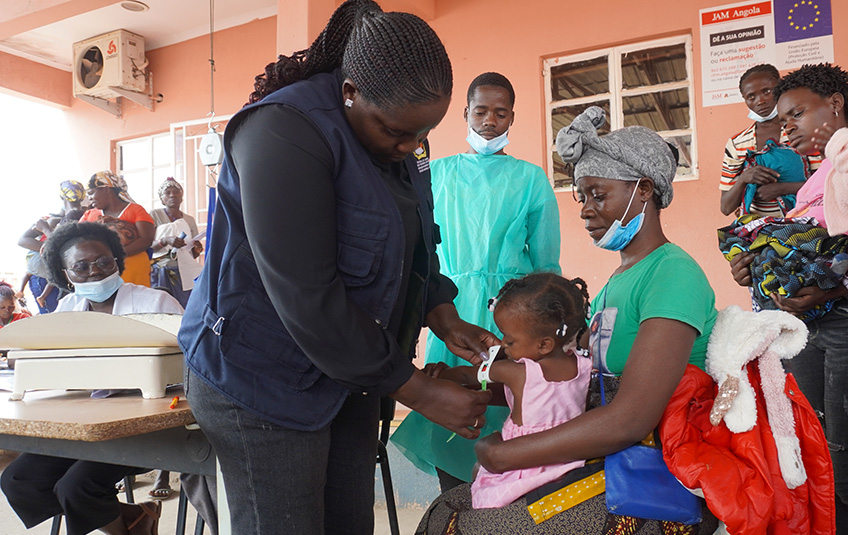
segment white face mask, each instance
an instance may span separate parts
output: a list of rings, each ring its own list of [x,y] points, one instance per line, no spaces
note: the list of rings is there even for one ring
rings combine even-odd
[[[776,106],[775,106],[771,113],[765,117],[759,115],[751,109],[748,114],[748,118],[755,121],[759,123],[765,122],[775,118],[778,114]]]
[[[510,141],[507,139],[509,128],[502,134],[490,140],[488,140],[477,133],[468,124],[468,135],[466,140],[469,144],[478,154],[485,155],[495,154],[504,148]]]

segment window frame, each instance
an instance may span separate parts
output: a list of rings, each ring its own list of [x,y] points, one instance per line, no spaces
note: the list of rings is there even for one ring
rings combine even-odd
[[[157,170],[168,169],[167,174],[172,176],[174,167],[174,154],[171,132],[166,131],[149,135],[123,139],[115,142],[116,171],[119,176],[125,176],[126,172],[136,173],[140,171],[146,171],[150,183],[151,207],[146,206],[140,203],[146,210],[151,211],[157,207],[158,197],[157,193],[158,185],[155,179]],[[146,141],[148,145],[147,166],[128,169],[124,167],[124,146]],[[155,140],[167,139],[167,163],[156,165],[154,153]],[[133,198],[137,201],[142,197],[139,193]],[[133,196],[133,192],[130,188],[130,196]]]
[[[581,105],[605,100],[609,102],[610,112],[608,119],[611,131],[624,127],[623,99],[629,97],[685,89],[689,92],[689,128],[663,131],[658,133],[664,138],[680,136],[691,136],[691,173],[684,175],[676,175],[675,181],[697,180],[699,176],[697,133],[695,107],[695,91],[693,75],[693,52],[692,35],[686,34],[602,48],[575,54],[570,54],[544,59],[543,78],[546,104],[545,111],[545,131],[547,146],[546,162],[549,180],[556,191],[565,191],[568,187],[557,187],[555,181],[553,156],[556,151],[552,115],[555,110],[563,107]],[[684,44],[686,76],[686,80],[622,89],[622,56],[637,51],[680,44]],[[557,66],[604,57],[607,57],[609,88],[607,92],[577,98],[558,100],[554,101],[551,85],[551,69]]]

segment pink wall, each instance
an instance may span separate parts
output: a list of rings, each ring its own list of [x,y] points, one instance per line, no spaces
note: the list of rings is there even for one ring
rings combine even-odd
[[[542,64],[544,58],[672,35],[691,35],[694,49],[694,94],[701,179],[676,184],[674,204],[661,215],[668,237],[690,252],[704,268],[716,291],[720,308],[732,303],[747,305],[747,293],[731,281],[726,261],[718,253],[715,229],[731,221],[719,212],[718,178],[723,147],[727,137],[748,125],[743,104],[700,108],[700,48],[698,30],[698,9],[727,4],[725,0],[691,0],[684,2],[618,0],[605,2],[568,2],[545,0],[383,0],[386,9],[410,9],[427,18],[444,41],[453,63],[455,82],[454,98],[445,120],[430,137],[436,158],[465,150],[466,127],[462,119],[466,87],[476,74],[492,69],[508,76],[517,90],[516,117],[507,152],[545,167],[546,156],[545,111]],[[114,166],[113,147],[116,140],[167,131],[170,123],[204,118],[209,110],[209,37],[203,37],[148,52],[156,92],[165,94],[153,113],[130,102],[121,120],[74,98],[69,99],[72,132],[83,169],[95,170]],[[286,53],[308,46],[340,0],[278,0],[281,20],[273,17],[215,33],[215,105],[218,116],[233,113],[241,107],[251,90],[253,77],[279,52]],[[569,192],[559,194],[563,240],[562,266],[566,274],[585,278],[594,294],[617,265],[617,255],[596,249],[590,243]],[[834,38],[836,62],[848,66],[848,35],[837,26]],[[831,0],[834,22],[848,20],[848,1]],[[16,61],[0,54],[0,68],[12,62],[18,68]],[[33,85],[31,95],[40,93],[39,85]],[[64,97],[56,95],[46,98],[58,102]],[[67,90],[70,94],[70,78],[67,74]],[[50,95],[61,91],[45,90]]]
[[[660,216],[667,236],[694,256],[707,274],[717,294],[717,306],[724,307],[730,304],[749,305],[748,293],[731,280],[726,260],[718,253],[715,229],[732,221],[720,213],[718,184],[722,154],[726,138],[748,126],[747,109],[741,104],[701,108],[698,9],[731,3],[726,1],[696,1],[674,2],[652,0],[604,2],[601,10],[599,2],[566,2],[551,0],[442,0],[437,3],[436,18],[431,23],[443,40],[452,60],[455,80],[454,97],[447,116],[430,138],[435,158],[466,150],[466,127],[462,117],[467,86],[477,74],[491,70],[500,72],[510,79],[517,92],[516,121],[511,131],[508,153],[545,167],[546,157],[544,91],[542,73],[544,58],[673,35],[691,34],[694,50],[694,94],[701,179],[676,184],[674,203]],[[591,294],[596,293],[618,264],[618,255],[594,248],[583,227],[578,206],[572,199],[569,191],[557,195],[560,206],[563,243],[561,262],[565,274],[586,278]],[[848,35],[837,24],[848,19],[848,2],[831,0],[835,28],[834,45],[837,63],[847,64]]]
[[[13,55],[0,51],[0,78],[3,90],[17,96],[64,108],[70,107],[73,99],[69,89],[72,83],[71,73],[29,61]]]

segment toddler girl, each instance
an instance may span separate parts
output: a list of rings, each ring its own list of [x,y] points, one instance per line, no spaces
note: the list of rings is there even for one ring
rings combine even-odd
[[[567,280],[552,273],[539,273],[508,281],[490,304],[496,324],[503,334],[501,351],[507,359],[496,360],[488,366],[488,378],[475,367],[467,366],[440,370],[438,377],[468,385],[479,384],[481,379],[505,385],[504,393],[511,412],[503,427],[502,434],[505,440],[549,429],[584,413],[592,363],[576,349],[578,340],[587,327],[588,295],[584,281],[578,278]],[[481,466],[471,488],[473,508],[490,508],[505,506],[530,491],[559,478],[569,471],[584,465],[582,460],[564,464],[544,466],[492,474]]]

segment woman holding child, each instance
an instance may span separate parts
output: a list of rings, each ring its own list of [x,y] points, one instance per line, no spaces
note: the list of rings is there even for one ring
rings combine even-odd
[[[575,163],[574,177],[585,227],[597,246],[620,253],[621,263],[593,300],[589,345],[596,368],[615,377],[606,390],[617,390],[612,400],[547,430],[504,441],[498,432],[479,441],[476,449],[480,463],[487,472],[496,473],[598,458],[622,450],[646,437],[657,425],[688,363],[703,368],[709,335],[716,318],[714,294],[701,268],[688,254],[665,238],[660,221],[660,211],[672,202],[672,182],[677,169],[675,152],[659,135],[643,127],[627,127],[600,138],[595,129],[604,123],[603,110],[592,106],[559,133],[556,148],[565,161]],[[552,505],[563,510],[548,514],[549,518],[536,525],[528,506],[538,511],[540,498],[558,494],[547,485],[545,496],[527,495],[501,508],[473,509],[470,485],[462,485],[438,498],[422,520],[417,533],[535,533],[617,533],[625,523],[642,528],[641,533],[659,533],[659,523],[608,514],[603,492],[584,500]],[[569,485],[568,475],[562,479],[564,489]]]

